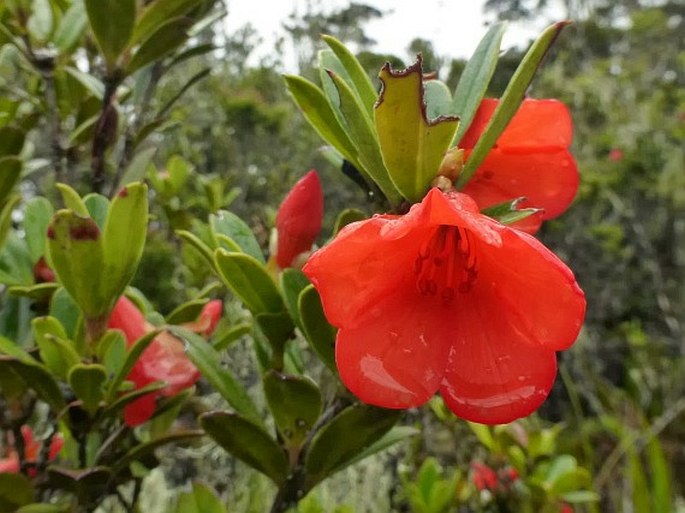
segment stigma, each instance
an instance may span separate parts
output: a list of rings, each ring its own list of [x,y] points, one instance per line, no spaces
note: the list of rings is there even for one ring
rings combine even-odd
[[[416,257],[414,270],[417,289],[421,295],[438,297],[443,303],[449,303],[459,294],[468,292],[472,287],[478,275],[478,263],[473,236],[468,230],[457,226],[440,225],[430,237],[422,244]]]

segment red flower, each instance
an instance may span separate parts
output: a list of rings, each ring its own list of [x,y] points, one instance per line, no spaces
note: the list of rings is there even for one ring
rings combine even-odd
[[[200,377],[199,371],[185,356],[183,343],[171,334],[162,331],[143,353],[132,369],[127,379],[133,382],[138,389],[157,381],[164,381],[168,385],[158,393],[147,394],[126,406],[123,418],[128,426],[136,426],[146,422],[154,414],[156,398],[161,395],[172,396],[193,385]],[[142,314],[130,300],[123,296],[118,300],[110,317],[108,327],[123,331],[129,346],[147,333],[154,330],[153,326],[146,322]],[[221,315],[222,307],[220,300],[213,300],[206,304],[196,322],[185,324],[188,328],[206,336],[210,335],[216,326]]]
[[[481,491],[486,490],[494,491],[497,487],[498,483],[498,479],[494,470],[487,465],[476,461],[471,463],[472,476],[472,480],[477,489]]]
[[[623,158],[624,154],[622,150],[617,148],[612,148],[614,149],[611,149],[608,156],[610,160],[614,161],[615,162],[621,161]]]
[[[22,425],[21,430],[22,436],[24,440],[24,449],[25,461],[29,463],[37,463],[43,443],[34,439],[32,429],[27,425]],[[11,446],[8,451],[6,457],[0,460],[0,472],[17,473],[20,471],[20,463],[18,454],[15,448]],[[56,435],[51,439],[50,448],[48,454],[48,460],[51,461],[55,459],[65,443],[61,435]],[[32,470],[31,474],[35,474],[35,469],[29,469]]]
[[[574,510],[572,506],[567,503],[562,503],[560,506],[560,508],[559,513],[574,513]]]
[[[310,250],[321,229],[323,216],[323,192],[319,178],[315,170],[311,170],[300,179],[293,187],[280,205],[276,219],[277,242],[276,261],[281,270],[291,266],[297,256]]]
[[[555,352],[572,346],[584,318],[585,298],[568,267],[532,236],[503,225],[480,213],[472,198],[462,193],[444,194],[433,188],[420,204],[414,205],[406,216],[378,216],[346,226],[332,243],[312,254],[303,270],[319,291],[328,320],[337,327],[336,358],[341,379],[350,390],[364,402],[388,408],[408,408],[423,404],[439,389],[448,407],[465,419],[488,424],[506,423],[531,413],[545,400],[556,375]]]
[[[530,207],[543,208],[544,212],[532,216],[520,222],[516,227],[535,234],[542,221],[556,217],[566,210],[575,196],[579,185],[579,176],[575,162],[568,149],[572,140],[572,120],[564,103],[550,99],[540,100],[526,99],[472,178],[462,191],[472,196],[481,209],[521,197],[528,198],[519,205],[523,208]],[[472,123],[458,145],[465,150],[467,159],[490,119],[500,100],[484,98]]]

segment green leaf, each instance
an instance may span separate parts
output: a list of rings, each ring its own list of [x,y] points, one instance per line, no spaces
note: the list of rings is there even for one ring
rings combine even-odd
[[[92,193],[87,195],[83,198],[83,202],[88,212],[88,216],[93,219],[101,230],[104,230],[109,209],[110,203],[106,197],[99,194]]]
[[[105,366],[109,375],[115,376],[124,364],[126,357],[126,340],[123,334],[120,330],[108,330],[98,343],[97,348],[97,354],[99,359]]]
[[[46,367],[34,361],[19,359],[12,356],[0,356],[0,372],[9,372],[17,376],[25,383],[26,387],[33,389],[43,401],[45,401],[52,408],[54,413],[60,413],[66,405],[60,389],[52,374],[48,371]],[[5,352],[3,347],[0,351]]]
[[[83,217],[89,217],[89,212],[81,196],[72,188],[68,184],[59,183],[55,185],[59,191],[66,208]]]
[[[344,117],[351,138],[358,152],[358,160],[362,168],[358,170],[365,174],[375,182],[388,200],[393,204],[399,203],[399,192],[390,176],[383,159],[377,133],[371,121],[364,111],[362,106],[352,90],[343,79],[329,70],[328,74],[336,86],[340,100],[340,109]]]
[[[14,286],[8,287],[7,291],[11,296],[27,298],[37,302],[47,302],[54,293],[60,288],[59,284],[52,282],[47,283],[41,283],[36,285],[26,286]]]
[[[113,68],[119,56],[128,44],[133,31],[136,15],[136,0],[84,0],[90,24],[96,40],[104,55],[109,68]]]
[[[94,76],[83,72],[73,67],[65,66],[64,70],[77,80],[85,89],[93,94],[98,99],[103,100],[105,86],[102,82]],[[98,116],[92,116],[97,120]],[[76,138],[75,134],[72,138]]]
[[[104,257],[101,270],[104,293],[112,305],[123,291],[134,275],[143,252],[147,232],[148,210],[147,185],[139,183],[132,183],[124,186],[113,199],[110,206],[104,231]]]
[[[48,246],[51,264],[62,284],[87,317],[95,318],[106,314],[113,303],[112,299],[102,294],[99,279],[94,279],[103,273],[104,254],[101,234],[97,225],[92,219],[80,216],[69,210],[60,210],[54,215],[48,230]]]
[[[12,217],[13,211],[21,200],[21,195],[14,195],[9,197],[0,211],[0,247],[2,247],[12,227],[13,220]]]
[[[201,483],[195,482],[191,492],[180,493],[176,507],[172,513],[227,513],[227,510],[221,501],[212,489]]]
[[[130,183],[144,180],[147,173],[153,157],[159,148],[156,147],[151,147],[136,153],[126,170],[118,186],[123,186]]]
[[[451,104],[452,100],[450,92],[446,84],[438,80],[427,80],[423,82],[424,92],[424,101],[426,105],[426,119],[434,119],[444,115],[453,115]]]
[[[27,28],[32,37],[39,41],[46,41],[49,37],[53,29],[53,25],[54,21],[52,8],[49,0],[33,0],[32,5],[32,12],[27,24]]]
[[[80,470],[73,470],[52,465],[48,468],[49,484],[50,488],[54,488],[64,490],[76,495],[78,502],[82,504],[87,504],[97,497],[102,497],[106,495],[107,486],[113,477],[110,469],[102,466],[92,467]]]
[[[69,513],[69,505],[61,505],[38,503],[31,503],[33,504],[28,504],[17,509],[15,513]]]
[[[274,282],[262,264],[254,258],[245,254],[229,252],[219,248],[215,253],[216,267],[220,276],[232,291],[243,301],[247,308],[254,313],[269,312],[276,313],[281,311],[284,307],[281,297]]]
[[[257,425],[262,425],[262,420],[256,407],[243,387],[228,369],[222,366],[220,356],[214,348],[198,335],[184,328],[171,326],[168,330],[187,344],[187,356],[199,370],[203,376],[226,401],[229,405],[246,418]]]
[[[322,90],[314,84],[299,76],[285,75],[286,85],[295,102],[309,123],[322,138],[333,146],[348,160],[353,163],[357,161],[357,151],[348,134],[338,120],[333,109],[326,98]]]
[[[227,348],[229,346],[235,341],[242,337],[251,333],[252,331],[252,324],[247,322],[235,324],[224,330],[215,332],[214,336],[215,342],[213,346],[215,350],[220,351]]]
[[[309,279],[304,274],[301,270],[294,268],[287,268],[280,274],[280,287],[282,291],[285,304],[289,314],[299,328],[301,327],[299,313],[298,303],[300,294],[310,283]]]
[[[346,48],[342,42],[329,35],[321,35],[322,38],[335,54],[345,69],[350,79],[350,84],[362,103],[365,108],[370,119],[372,115],[373,107],[377,97],[376,91],[371,81],[363,67],[353,54]]]
[[[627,451],[628,461],[628,473],[632,490],[632,505],[635,509],[635,511],[648,512],[652,510],[650,495],[650,489],[647,480],[645,469],[637,452],[631,448]]]
[[[118,391],[120,386],[128,375],[146,348],[152,343],[154,339],[159,333],[159,331],[153,331],[148,333],[136,341],[128,350],[125,361],[119,370],[112,379],[109,384],[106,395],[107,397],[107,401],[111,401]]]
[[[359,454],[384,436],[394,425],[402,414],[400,410],[387,410],[367,405],[354,405],[345,409],[321,429],[313,438],[305,460],[306,480],[306,487],[309,489],[329,476],[351,464]]]
[[[262,251],[250,227],[241,219],[236,215],[231,212],[221,210],[214,214],[209,215],[209,223],[213,237],[219,234],[225,235],[234,241],[242,251],[260,262],[265,263]]]
[[[366,220],[368,217],[366,213],[358,209],[352,208],[348,208],[340,212],[337,217],[334,225],[333,236],[337,235],[340,230],[347,225],[357,221]]]
[[[116,461],[112,468],[112,473],[117,474],[126,468],[130,464],[140,460],[145,456],[154,452],[157,448],[162,447],[171,443],[183,442],[195,439],[204,435],[203,431],[197,430],[190,431],[179,431],[159,437],[135,446],[124,455]]]
[[[35,197],[28,201],[25,206],[23,227],[25,233],[25,237],[32,263],[37,262],[41,256],[44,256],[46,252],[46,238],[47,228],[54,213],[54,210],[50,202],[45,197]]]
[[[186,42],[188,38],[188,29],[193,22],[184,16],[182,16],[168,21],[155,30],[140,46],[133,56],[126,69],[127,73],[131,74],[143,67],[167,55]]]
[[[370,445],[351,460],[349,464],[353,464],[362,460],[372,455],[382,451],[392,446],[413,436],[417,436],[421,433],[418,429],[408,426],[394,426],[379,439]]]
[[[77,44],[80,40],[88,23],[88,16],[82,0],[74,0],[61,19],[57,28],[53,41],[59,50],[63,53],[69,53]]]
[[[199,238],[192,233],[188,231],[184,230],[177,230],[175,233],[184,241],[188,243],[192,247],[197,250],[200,255],[204,257],[207,262],[213,267],[215,267],[214,255],[213,254],[212,249]]]
[[[460,117],[460,124],[452,142],[452,146],[456,145],[461,139],[471,123],[485,94],[497,64],[502,38],[506,28],[505,22],[492,25],[477,47],[474,53],[467,63],[461,76],[453,97],[453,105],[449,113]]]
[[[171,312],[165,319],[167,324],[180,324],[195,321],[198,317],[202,310],[209,300],[206,297],[201,299],[192,300],[180,305]]]
[[[202,0],[157,0],[148,4],[140,16],[138,22],[135,27],[131,38],[130,45],[133,46],[143,41],[147,36],[170,20],[183,16],[202,3]]]
[[[657,511],[665,513],[669,513],[673,510],[672,487],[671,471],[661,444],[657,437],[653,437],[649,440],[646,449],[647,458],[651,472],[653,507],[652,511]]]
[[[458,118],[451,116],[444,116],[431,120],[426,117],[421,61],[420,56],[415,64],[403,71],[394,72],[387,63],[379,74],[383,87],[375,111],[375,120],[379,143],[387,170],[394,184],[404,197],[415,203],[423,197],[438,173],[442,160],[459,123]]]
[[[34,497],[34,490],[31,481],[24,475],[17,473],[9,473],[5,472],[0,474],[0,513],[16,513],[17,509],[32,502]]]
[[[498,445],[493,435],[489,426],[472,422],[467,422],[468,426],[477,438],[482,445],[491,452],[495,451]]]
[[[235,457],[264,474],[278,485],[284,482],[288,473],[288,465],[284,451],[269,435],[265,430],[240,415],[233,413],[216,411],[203,414],[200,418],[201,425],[208,435],[216,441],[222,448]]]
[[[279,368],[282,367],[282,360],[286,342],[294,336],[294,326],[290,316],[285,310],[277,313],[266,312],[255,315],[256,324],[261,332],[265,337],[271,347],[274,359],[271,364]]]
[[[21,129],[15,126],[10,125],[0,126],[0,157],[15,157],[19,155],[23,148],[25,140],[25,132]]]
[[[312,348],[321,360],[333,373],[337,375],[337,370],[335,362],[335,342],[337,330],[329,324],[324,314],[323,309],[319,295],[312,284],[303,290],[299,297],[298,305],[299,311],[299,315],[305,336]]]
[[[162,381],[156,381],[140,388],[137,388],[131,391],[122,393],[117,399],[108,404],[100,413],[102,419],[111,418],[119,418],[122,409],[133,402],[148,394],[154,394],[166,388],[167,384]]]
[[[71,369],[68,376],[68,381],[77,398],[82,401],[84,409],[92,415],[97,411],[100,403],[104,396],[104,392],[103,388],[107,378],[107,371],[104,366],[97,364],[78,364]]]
[[[20,158],[12,156],[7,156],[3,157],[0,157],[0,203],[4,201],[10,193],[20,178],[22,169],[22,161]]]
[[[67,338],[74,340],[76,339],[78,325],[80,316],[78,307],[65,288],[59,288],[52,296],[50,306],[49,315],[56,318],[65,329],[67,334]]]
[[[315,382],[308,377],[283,374],[274,370],[269,370],[264,374],[263,381],[264,391],[267,402],[277,428],[279,432],[288,445],[298,447],[304,442],[308,432],[314,425],[321,414],[322,404],[321,392]]]
[[[468,159],[457,181],[457,188],[463,188],[484,160],[490,150],[515,114],[524,98],[525,93],[544,57],[562,30],[569,22],[564,21],[556,23],[545,30],[531,46],[512,77],[500,100],[498,105]]]
[[[45,364],[47,368],[60,378],[66,380],[69,370],[74,366],[80,363],[81,359],[73,344],[67,340],[67,336],[63,326],[59,322],[55,317],[40,317],[33,319],[32,324],[34,340],[39,349],[41,359]]]

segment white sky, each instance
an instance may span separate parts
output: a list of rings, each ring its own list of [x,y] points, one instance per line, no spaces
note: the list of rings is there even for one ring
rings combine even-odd
[[[371,5],[387,13],[382,19],[373,21],[365,25],[368,34],[378,42],[372,51],[394,54],[402,58],[406,57],[409,44],[414,38],[419,37],[432,42],[439,56],[468,58],[486,31],[485,20],[482,9],[485,0],[355,0],[359,3]],[[256,28],[263,40],[262,44],[255,52],[257,58],[269,55],[277,38],[285,33],[281,25],[295,9],[305,12],[306,0],[227,0],[229,13],[225,21],[228,31],[237,29],[249,22]],[[504,38],[503,49],[524,44],[539,33],[545,26],[544,21],[538,24],[529,23],[510,24]],[[349,0],[323,0],[318,3],[328,12],[349,5]],[[284,59],[286,67],[294,66],[294,58],[286,55]]]

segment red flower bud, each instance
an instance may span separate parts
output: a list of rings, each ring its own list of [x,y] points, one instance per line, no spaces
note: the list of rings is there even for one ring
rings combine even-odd
[[[295,257],[310,250],[321,229],[323,214],[323,192],[319,178],[315,170],[311,170],[294,185],[281,204],[276,217],[276,227],[278,238],[276,257],[276,262],[281,269],[291,266]]]
[[[498,482],[497,476],[494,470],[487,465],[476,461],[471,463],[472,476],[472,480],[477,489],[481,491],[486,489],[492,491],[496,489]]]
[[[37,283],[55,282],[55,273],[47,264],[44,257],[41,256],[34,266],[33,271],[34,278]]]

